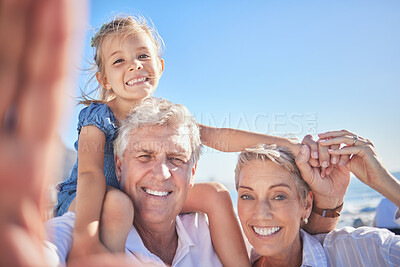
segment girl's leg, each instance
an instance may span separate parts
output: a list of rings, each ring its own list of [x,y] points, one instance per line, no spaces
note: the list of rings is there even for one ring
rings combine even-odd
[[[125,246],[126,240],[133,223],[134,212],[133,208],[133,204],[130,198],[126,194],[119,190],[112,187],[108,186],[103,206],[100,224],[100,240],[112,253],[123,252],[125,251]]]

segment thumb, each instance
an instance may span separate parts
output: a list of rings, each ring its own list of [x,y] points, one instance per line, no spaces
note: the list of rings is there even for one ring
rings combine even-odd
[[[307,145],[303,145],[300,150],[300,152],[295,159],[296,164],[304,180],[308,183],[309,183],[312,178],[312,174],[313,170],[312,166],[309,164],[310,154],[310,150]]]

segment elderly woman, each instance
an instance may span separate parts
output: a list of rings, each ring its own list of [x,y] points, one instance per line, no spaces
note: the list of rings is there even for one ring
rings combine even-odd
[[[349,227],[314,236],[307,233],[300,228],[302,224],[307,224],[308,219],[313,210],[313,196],[305,180],[313,184],[318,172],[307,163],[311,153],[307,147],[303,147],[296,161],[289,151],[282,147],[263,145],[258,145],[241,153],[238,162],[235,173],[236,184],[238,192],[238,213],[244,232],[253,248],[253,266],[385,266],[400,266],[400,237],[386,230],[369,227],[363,227],[356,229]],[[327,146],[347,144],[343,149],[329,149],[330,153],[340,157],[339,169],[351,171],[362,181],[386,196],[399,206],[400,202],[400,183],[385,170],[377,159],[373,146],[369,141],[345,131],[327,133],[319,137],[326,138],[320,145]],[[341,175],[346,179],[347,175]]]

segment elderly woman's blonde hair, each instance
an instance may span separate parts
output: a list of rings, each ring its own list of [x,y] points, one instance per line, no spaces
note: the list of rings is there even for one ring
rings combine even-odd
[[[282,147],[275,145],[259,144],[250,148],[246,148],[244,151],[239,154],[237,163],[235,171],[235,181],[236,189],[238,189],[239,177],[243,167],[252,161],[257,160],[264,162],[270,161],[281,167],[285,170],[289,172],[293,178],[297,187],[299,194],[302,200],[305,200],[310,190],[309,186],[303,179],[297,166],[295,162],[295,158],[291,152],[286,147]]]
[[[198,161],[201,154],[202,148],[200,137],[200,132],[199,127],[194,118],[185,106],[180,104],[175,104],[165,99],[153,97],[145,98],[141,103],[134,107],[129,116],[124,120],[119,128],[117,137],[114,143],[114,154],[122,159],[131,135],[137,130],[144,127],[151,126],[180,127],[184,127],[184,134],[188,134],[190,138],[190,143],[192,154],[191,159],[194,163]]]
[[[119,15],[115,17],[109,22],[102,25],[102,26],[91,39],[91,45],[94,49],[94,61],[91,69],[94,73],[86,86],[86,89],[91,82],[91,81],[95,80],[95,76],[97,72],[104,73],[105,69],[104,67],[103,48],[104,41],[107,37],[116,36],[124,38],[139,33],[145,33],[148,35],[154,46],[154,50],[159,58],[161,59],[164,47],[164,43],[156,28],[151,24],[142,16]],[[82,99],[79,104],[89,105],[94,102],[99,103],[104,103],[114,98],[115,96],[111,90],[107,90],[99,84],[97,87],[88,93],[82,92]],[[97,98],[90,97],[88,96],[96,92],[97,92],[98,96]]]

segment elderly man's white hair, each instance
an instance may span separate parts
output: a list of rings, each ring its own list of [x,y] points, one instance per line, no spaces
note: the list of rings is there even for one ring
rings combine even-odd
[[[197,162],[200,156],[202,148],[200,137],[200,133],[198,124],[185,106],[180,104],[176,104],[161,98],[149,97],[133,108],[129,116],[123,121],[118,131],[118,135],[114,143],[114,154],[121,158],[122,158],[129,140],[130,133],[141,128],[149,126],[165,126],[178,127],[182,126],[186,127],[186,134],[190,135],[192,155],[191,159],[193,162]]]

